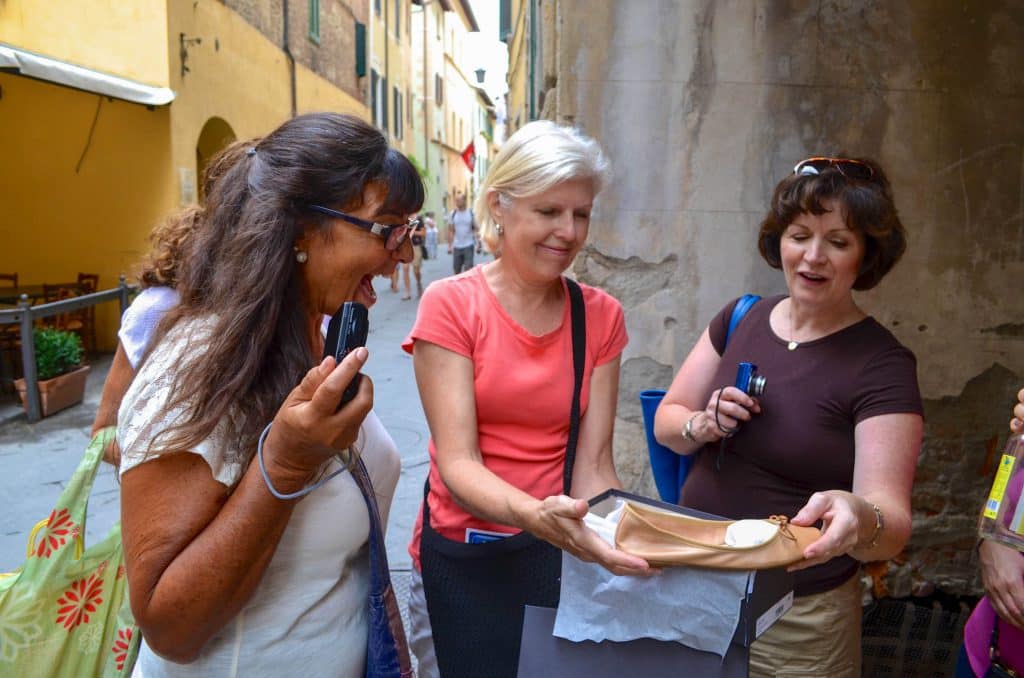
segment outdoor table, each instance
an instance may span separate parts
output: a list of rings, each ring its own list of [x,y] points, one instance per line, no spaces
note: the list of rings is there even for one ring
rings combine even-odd
[[[71,283],[52,283],[29,285],[21,285],[17,287],[0,287],[0,304],[7,304],[16,305],[23,294],[25,295],[34,303],[44,298],[44,287],[64,287],[81,291],[78,282]]]

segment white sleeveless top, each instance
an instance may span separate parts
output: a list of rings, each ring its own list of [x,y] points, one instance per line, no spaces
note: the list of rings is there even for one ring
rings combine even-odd
[[[133,675],[146,678],[281,675],[356,676],[364,674],[369,583],[368,547],[369,523],[364,500],[350,473],[334,478],[299,502],[256,591],[241,612],[207,643],[197,662],[177,665],[158,656],[143,643]],[[140,368],[120,407],[117,439],[122,452],[121,475],[141,463],[152,435],[176,418],[180,411],[158,421],[153,417],[167,398],[175,367],[203,345],[207,327],[199,320],[174,327]],[[367,417],[357,442],[371,478],[385,525],[401,467],[395,444],[373,411]],[[206,459],[214,478],[228,487],[236,485],[243,472],[240,455],[220,425],[210,437],[191,451]]]

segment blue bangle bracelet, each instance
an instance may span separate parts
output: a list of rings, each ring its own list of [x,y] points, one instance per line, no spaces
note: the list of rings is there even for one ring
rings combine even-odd
[[[292,493],[281,493],[274,488],[265,467],[263,459],[263,448],[265,440],[271,429],[273,422],[270,422],[262,432],[258,442],[257,457],[258,465],[264,481],[269,491],[274,497],[280,500],[291,500],[303,497],[311,493],[333,478],[345,472],[347,468],[342,468],[328,475],[311,485]]]

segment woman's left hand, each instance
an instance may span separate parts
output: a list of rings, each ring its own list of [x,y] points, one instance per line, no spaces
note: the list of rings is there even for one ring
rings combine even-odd
[[[822,536],[804,550],[804,559],[788,567],[789,572],[814,566],[828,561],[835,557],[849,553],[857,546],[861,532],[861,518],[864,514],[865,500],[849,492],[837,490],[814,493],[791,521],[794,525],[811,526],[822,520]],[[868,505],[867,510],[873,514],[873,510]]]
[[[1024,389],[1022,389],[1017,393],[1018,402],[1014,408],[1013,413],[1013,418],[1010,423],[1011,431],[1017,434],[1024,432]]]
[[[657,572],[645,560],[614,548],[582,522],[589,508],[585,500],[572,498],[564,495],[554,495],[540,501],[535,515],[527,522],[529,531],[536,536],[571,554],[582,561],[597,563],[616,575],[648,576]]]
[[[1019,629],[1024,630],[1024,555],[1008,546],[986,539],[980,543],[978,550],[982,581],[985,591],[994,610],[1000,618]]]

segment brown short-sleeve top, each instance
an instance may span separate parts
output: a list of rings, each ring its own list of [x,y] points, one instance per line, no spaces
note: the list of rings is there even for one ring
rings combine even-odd
[[[794,351],[770,329],[769,313],[785,296],[762,299],[748,311],[726,346],[726,331],[736,300],[727,305],[708,326],[712,344],[723,358],[704,402],[715,389],[735,383],[738,362],[754,362],[767,381],[766,391],[759,399],[763,411],[744,424],[735,436],[701,448],[682,491],[680,504],[735,519],[767,517],[776,513],[793,517],[814,492],[835,489],[851,491],[855,457],[854,427],[865,419],[889,413],[923,413],[917,380],[915,356],[871,316],[821,339],[803,343]],[[795,574],[795,596],[830,590],[847,580],[859,566],[852,558],[845,556]]]

